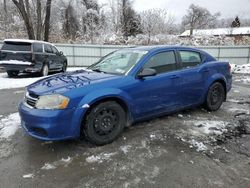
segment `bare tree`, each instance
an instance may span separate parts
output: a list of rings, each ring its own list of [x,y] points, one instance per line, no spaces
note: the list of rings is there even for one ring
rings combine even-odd
[[[121,0],[121,11],[120,22],[123,34],[125,38],[132,35],[134,36],[137,34],[142,32],[141,29],[141,25],[140,21],[141,21],[139,16],[134,10],[132,6],[132,4],[131,0]]]
[[[30,3],[26,0],[25,0],[25,4],[24,2],[23,0],[12,0],[13,2],[16,6],[19,11],[20,14],[23,19],[27,30],[28,38],[31,39],[35,39],[35,36],[33,26],[31,21],[31,17],[29,17],[29,10],[27,10],[25,9],[29,7],[29,5],[26,5],[27,2],[28,4]]]
[[[216,25],[217,19],[220,15],[220,13],[216,13],[212,15],[207,9],[193,4],[191,4],[186,15],[183,17],[182,21],[182,25],[190,29],[190,36],[194,35],[193,34],[193,30],[195,29],[208,28],[214,27]]]
[[[44,27],[44,40],[47,41],[49,40],[50,22],[51,8],[51,4],[52,0],[47,0],[46,5],[46,13],[44,25],[45,29]]]
[[[50,19],[51,10],[51,6],[52,0],[47,0],[46,3],[45,7],[46,11],[44,22],[44,24],[42,24],[42,13],[41,15],[42,9],[41,4],[41,0],[37,0],[36,3],[36,12],[37,24],[34,24],[34,21],[32,20],[33,16],[31,16],[31,11],[34,12],[34,10],[31,10],[30,1],[28,0],[12,0],[19,12],[19,13],[23,20],[27,31],[28,37],[30,39],[41,39],[42,27],[44,27],[44,40],[47,41],[49,40]],[[35,33],[35,25],[36,27],[36,36]]]
[[[75,12],[75,10],[73,6],[71,5],[71,1],[67,6],[65,10],[64,16],[63,31],[66,38],[71,38],[69,39],[75,40],[79,27],[78,21],[74,12]]]
[[[100,8],[98,2],[97,4],[97,0],[82,0],[82,5],[83,3],[84,10],[82,18],[82,30],[85,37],[90,40],[92,44],[95,42],[95,38],[100,35],[99,34],[103,24],[102,25],[103,20],[102,18],[103,16],[100,11]]]
[[[148,38],[148,44],[150,44],[151,36],[159,34],[165,34],[168,32],[168,28],[170,28],[174,21],[173,17],[167,14],[167,11],[163,9],[148,9],[150,10],[143,11],[141,14],[142,23],[143,31],[147,36]]]

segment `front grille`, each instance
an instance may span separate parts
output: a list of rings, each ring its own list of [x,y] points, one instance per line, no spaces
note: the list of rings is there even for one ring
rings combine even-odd
[[[38,96],[33,94],[31,94],[27,92],[25,96],[25,102],[30,106],[34,108],[38,99]]]

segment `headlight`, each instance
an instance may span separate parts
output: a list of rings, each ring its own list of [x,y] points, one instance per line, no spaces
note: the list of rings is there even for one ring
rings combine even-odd
[[[51,94],[53,95],[48,95],[40,96],[37,102],[36,103],[35,107],[38,109],[64,109],[68,106],[69,100],[70,99],[66,97],[58,94]]]

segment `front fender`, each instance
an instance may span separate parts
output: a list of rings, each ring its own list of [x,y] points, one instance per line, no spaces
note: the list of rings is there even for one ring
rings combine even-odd
[[[131,116],[131,104],[131,98],[128,94],[121,90],[116,88],[104,88],[106,89],[101,89],[96,92],[96,91],[88,93],[89,94],[85,95],[79,103],[75,111],[74,116],[74,120],[73,124],[75,125],[74,128],[75,133],[78,134],[80,133],[80,130],[83,118],[85,115],[89,107],[96,102],[106,98],[117,98],[121,100],[127,105],[129,114],[128,114],[130,118]]]

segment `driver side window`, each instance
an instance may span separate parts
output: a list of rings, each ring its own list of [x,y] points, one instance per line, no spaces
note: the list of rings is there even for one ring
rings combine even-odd
[[[169,51],[167,52],[162,52],[157,54],[150,58],[150,59],[144,66],[144,68],[151,68],[156,70],[157,74],[159,74],[171,71],[176,70],[176,61],[174,51]]]

